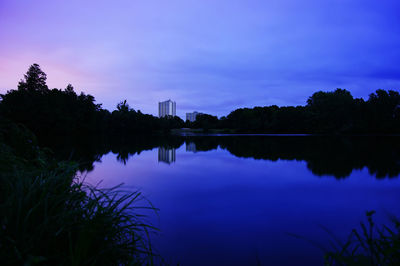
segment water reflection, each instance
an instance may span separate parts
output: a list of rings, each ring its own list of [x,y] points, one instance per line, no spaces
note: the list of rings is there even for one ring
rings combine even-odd
[[[192,137],[150,138],[136,139],[131,143],[112,144],[112,153],[105,155],[92,173],[88,174],[88,182],[96,184],[104,179],[103,187],[110,187],[123,183],[129,188],[140,189],[160,211],[160,216],[151,219],[162,234],[152,239],[155,249],[172,265],[256,265],[255,258],[263,265],[323,265],[323,251],[309,244],[307,240],[328,249],[332,238],[319,225],[325,228],[341,241],[345,241],[350,231],[363,219],[366,210],[376,210],[380,215],[377,224],[386,224],[385,211],[398,215],[400,179],[388,179],[400,174],[400,137],[287,137],[231,136],[217,137]],[[126,158],[130,161],[124,166],[117,158]],[[174,163],[158,163],[158,159],[171,162],[176,152]],[[338,182],[334,179],[348,178],[343,182]],[[306,238],[302,239],[294,238],[293,234]],[[375,179],[386,177],[385,181]]]
[[[369,173],[377,178],[396,177],[400,174],[400,138],[396,137],[351,137],[346,138],[324,137],[245,137],[199,137],[186,140],[186,152],[208,151],[218,149],[226,150],[236,157],[271,161],[286,160],[305,161],[309,170],[316,176],[332,176],[338,179],[347,177],[356,169],[360,170],[365,167],[369,169]]]
[[[159,147],[158,150],[158,161],[160,162],[164,162],[168,164],[170,164],[176,161],[176,150],[175,148],[171,148]]]
[[[102,155],[112,152],[117,155],[117,160],[125,165],[131,156],[138,155],[143,151],[158,148],[158,161],[170,164],[176,161],[176,149],[185,144],[186,152],[199,152],[220,149],[225,150],[235,157],[274,161],[281,160],[305,161],[308,169],[316,176],[332,176],[338,179],[349,177],[353,170],[367,168],[370,174],[378,178],[390,178],[397,177],[400,173],[400,137],[328,137],[306,136],[299,137],[287,136],[197,136],[183,137],[178,136],[162,137],[146,137],[135,137],[128,141],[121,142],[115,141],[111,143],[103,141],[89,141],[79,144],[56,148],[56,154],[65,159],[71,159],[81,163],[81,171],[93,171],[93,163],[101,160]]]
[[[189,152],[197,152],[196,145],[195,143],[191,141],[192,142],[186,142],[186,151]]]

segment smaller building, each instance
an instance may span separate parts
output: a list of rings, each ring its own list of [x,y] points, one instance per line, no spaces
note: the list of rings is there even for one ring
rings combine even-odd
[[[194,122],[196,120],[196,116],[201,114],[203,114],[195,111],[191,113],[186,113],[186,120],[191,121],[189,122]]]

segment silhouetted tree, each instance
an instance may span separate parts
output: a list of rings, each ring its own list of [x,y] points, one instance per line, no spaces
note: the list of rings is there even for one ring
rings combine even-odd
[[[196,116],[196,120],[191,125],[195,128],[202,128],[206,130],[213,128],[218,128],[218,117],[207,114],[199,114]]]
[[[373,132],[390,133],[399,132],[400,126],[400,118],[397,114],[400,103],[400,95],[398,92],[391,90],[387,91],[381,90],[377,90],[376,92],[369,95],[369,99],[367,103],[368,114],[367,118],[369,123],[369,131]]]
[[[324,92],[320,91],[313,94],[308,100],[306,106],[289,107],[268,106],[264,107],[242,108],[233,111],[226,117],[219,119],[218,122],[213,124],[213,128],[225,128],[240,132],[255,133],[259,132],[268,133],[312,133],[335,134],[348,134],[355,133],[359,134],[378,133],[400,133],[400,101],[399,93],[395,91],[388,91],[378,90],[375,94],[371,94],[370,98],[367,102],[362,99],[354,99],[348,90],[338,89],[332,92]],[[199,123],[193,123],[188,125],[197,128],[202,127]]]
[[[315,131],[323,133],[326,132],[331,132],[335,133],[339,132],[349,132],[352,126],[354,104],[353,97],[348,90],[338,89],[333,92],[324,92],[320,91],[313,94],[307,101],[307,106],[311,114],[311,123]]]
[[[227,129],[232,132],[261,133],[290,133],[357,134],[380,133],[389,134],[400,133],[400,94],[396,91],[378,90],[370,95],[368,101],[353,98],[349,91],[342,89],[337,89],[332,92],[316,92],[307,101],[307,105],[279,107],[275,105],[269,106],[249,108],[240,108],[221,118],[207,114],[198,115],[196,121],[192,123],[184,121],[178,117],[169,116],[160,118],[137,111],[130,107],[126,100],[119,103],[114,111],[110,112],[95,102],[95,98],[91,95],[82,93],[77,94],[70,83],[64,90],[56,89],[49,89],[46,84],[46,75],[37,64],[32,64],[18,85],[18,89],[9,91],[1,96],[0,109],[0,115],[9,120],[22,124],[35,133],[39,140],[66,138],[80,138],[87,136],[130,138],[134,135],[153,133],[168,133],[172,129],[185,127],[200,128],[205,130],[214,129]]]
[[[46,83],[47,77],[45,73],[43,72],[38,64],[34,64],[29,67],[28,72],[24,75],[24,79],[21,80],[18,85],[18,90],[22,90],[37,91],[44,92],[48,90],[47,84]]]
[[[127,105],[127,100],[123,100],[125,101],[119,103],[117,106],[117,109],[120,113],[121,112],[125,113],[130,111],[131,110],[128,104]]]

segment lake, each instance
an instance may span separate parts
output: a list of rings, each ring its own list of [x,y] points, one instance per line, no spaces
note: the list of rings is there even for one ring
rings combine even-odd
[[[329,249],[334,236],[344,241],[353,228],[358,228],[360,221],[365,221],[366,210],[377,210],[375,217],[378,224],[389,224],[389,214],[400,215],[399,205],[400,195],[400,137],[362,137],[270,136],[191,136],[186,137],[151,138],[134,138],[133,144],[120,143],[117,147],[105,148],[95,154],[85,153],[88,163],[82,170],[87,182],[105,187],[110,187],[123,183],[126,190],[140,190],[153,205],[159,209],[158,216],[149,214],[151,222],[160,229],[159,233],[152,236],[152,243],[159,254],[171,265],[273,265],[323,265],[324,249]]]

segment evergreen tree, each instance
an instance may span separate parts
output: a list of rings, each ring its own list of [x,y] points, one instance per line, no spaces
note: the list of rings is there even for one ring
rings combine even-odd
[[[29,68],[28,72],[24,75],[24,79],[21,80],[18,85],[18,90],[39,91],[43,93],[44,92],[48,90],[48,88],[46,82],[47,77],[45,73],[43,72],[38,64],[34,64],[29,67]]]

